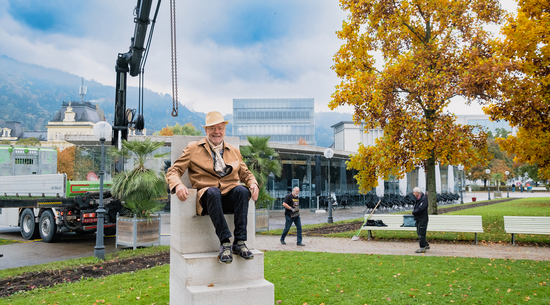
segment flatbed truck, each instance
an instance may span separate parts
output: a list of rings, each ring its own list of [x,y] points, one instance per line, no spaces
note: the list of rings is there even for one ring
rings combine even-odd
[[[53,242],[58,241],[62,233],[68,232],[85,233],[92,233],[97,231],[97,216],[96,211],[99,205],[99,181],[68,181],[65,174],[48,174],[46,175],[25,175],[0,177],[0,225],[16,227],[20,227],[21,236],[28,240],[40,238],[45,242]],[[104,204],[105,208],[104,231],[106,235],[115,234],[116,230],[116,214],[122,210],[121,202],[112,198],[109,191],[104,191]],[[109,189],[112,182],[104,182],[104,189]]]

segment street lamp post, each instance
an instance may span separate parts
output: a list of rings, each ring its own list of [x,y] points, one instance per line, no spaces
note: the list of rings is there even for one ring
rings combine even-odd
[[[509,198],[509,187],[508,180],[507,176],[509,175],[509,171],[505,171],[506,179],[507,194],[507,198]]]
[[[459,186],[460,190],[461,202],[459,203],[463,204],[463,189],[462,189],[464,181],[463,180],[463,175],[461,178],[460,173],[462,172],[463,174],[464,166],[460,164],[459,166],[458,164],[459,176]]]
[[[487,191],[488,189],[488,200],[491,200],[490,195],[489,184],[490,186],[490,178],[489,173],[490,175],[490,169],[486,169],[485,171],[488,176]]]
[[[97,220],[96,245],[94,249],[94,257],[103,260],[105,259],[104,234],[104,218],[106,210],[104,209],[103,192],[103,185],[105,172],[104,169],[104,163],[105,159],[104,152],[104,143],[107,137],[111,137],[112,129],[111,125],[103,121],[99,121],[101,122],[96,123],[93,129],[94,134],[98,137],[101,143],[101,155],[100,178],[100,182],[99,205],[97,211],[96,209]]]
[[[330,201],[331,196],[330,189],[330,159],[334,156],[334,152],[332,149],[328,148],[324,151],[324,155],[327,159],[328,163],[328,190],[327,203],[327,207],[329,212],[328,219],[328,223],[333,223],[332,210],[332,204]]]
[[[465,172],[463,169],[462,173],[462,177],[463,185],[462,184],[463,192],[467,191],[466,190],[465,187],[466,183],[465,178]]]

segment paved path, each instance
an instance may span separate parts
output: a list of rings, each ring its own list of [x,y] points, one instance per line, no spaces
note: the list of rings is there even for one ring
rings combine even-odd
[[[490,258],[513,259],[542,260],[550,261],[550,247],[532,247],[490,244],[466,245],[442,244],[430,243],[431,249],[424,254],[417,254],[413,252],[419,247],[417,242],[396,242],[372,241],[360,240],[351,242],[351,238],[338,238],[314,237],[304,236],[303,243],[307,246],[303,247],[296,246],[296,236],[287,236],[285,245],[280,244],[278,236],[256,235],[256,248],[260,250],[281,251],[305,251],[318,252],[374,254],[387,255],[414,255],[437,256],[475,257]]]

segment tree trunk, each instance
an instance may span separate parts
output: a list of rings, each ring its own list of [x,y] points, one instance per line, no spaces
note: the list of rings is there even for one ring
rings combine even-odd
[[[432,151],[430,157],[427,161],[427,189],[428,201],[429,205],[428,206],[428,215],[438,215],[437,206],[437,198],[436,185],[435,164],[435,160],[434,151]]]
[[[437,206],[437,197],[436,184],[435,165],[436,161],[435,154],[435,149],[436,148],[432,147],[429,158],[427,160],[427,183],[428,205],[428,215],[438,215]],[[429,137],[435,142],[434,132],[435,116],[435,110],[427,109],[424,110],[427,123],[426,130]]]

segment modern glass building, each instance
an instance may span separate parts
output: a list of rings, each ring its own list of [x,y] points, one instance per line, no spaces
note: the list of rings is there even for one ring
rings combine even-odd
[[[241,140],[246,140],[246,136],[271,136],[270,142],[290,144],[298,144],[302,138],[309,145],[315,145],[314,98],[267,98],[265,99],[233,99],[233,136],[237,137]]]
[[[296,186],[300,188],[299,199],[300,197],[300,207],[305,209],[310,208],[312,209],[317,207],[317,194],[323,198],[327,198],[329,194],[334,193],[338,201],[341,196],[345,194],[349,196],[351,205],[361,205],[364,203],[353,200],[363,196],[359,194],[357,182],[354,177],[357,173],[356,171],[347,169],[346,162],[350,160],[349,156],[351,152],[338,150],[334,149],[334,155],[330,160],[324,157],[323,153],[326,148],[303,145],[293,145],[274,143],[270,143],[270,147],[274,149],[279,155],[282,166],[282,173],[278,178],[272,174],[268,177],[267,189],[272,197],[276,199],[272,207],[274,209],[282,209],[282,203],[285,196]],[[249,144],[245,141],[241,141],[241,146]],[[319,171],[317,174],[317,162],[319,162]],[[315,179],[318,173],[321,180]]]

